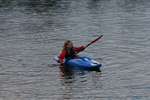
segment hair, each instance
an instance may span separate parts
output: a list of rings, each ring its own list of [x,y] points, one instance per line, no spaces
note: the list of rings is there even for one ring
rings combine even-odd
[[[67,50],[67,45],[73,41],[68,40],[64,42],[63,50]]]

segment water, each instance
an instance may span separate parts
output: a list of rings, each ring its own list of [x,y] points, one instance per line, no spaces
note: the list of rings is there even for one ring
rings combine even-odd
[[[150,34],[150,0],[0,0],[0,100],[150,100]],[[73,40],[75,45],[84,45],[101,34],[104,35],[103,39],[87,49],[85,52],[81,53],[81,55],[88,55],[101,62],[103,65],[101,73],[97,72],[77,71],[64,71],[64,69],[59,67],[53,60],[53,56],[57,55],[66,39]]]

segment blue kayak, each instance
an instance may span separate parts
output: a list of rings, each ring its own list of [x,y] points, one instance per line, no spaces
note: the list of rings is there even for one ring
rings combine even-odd
[[[89,70],[93,70],[100,71],[100,67],[103,65],[98,62],[88,57],[78,57],[73,59],[67,60],[65,62],[65,67],[76,69]],[[56,60],[57,61],[58,61],[58,57],[54,59]]]

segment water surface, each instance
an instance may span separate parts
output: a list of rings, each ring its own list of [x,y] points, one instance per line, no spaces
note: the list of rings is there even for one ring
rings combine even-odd
[[[5,100],[150,100],[150,33],[150,0],[0,0],[0,99]],[[68,39],[73,40],[75,45],[84,45],[101,34],[104,35],[103,39],[90,47],[80,55],[87,55],[95,59],[103,64],[102,73],[97,72],[77,71],[65,71],[54,62],[53,58],[60,51],[64,41]]]

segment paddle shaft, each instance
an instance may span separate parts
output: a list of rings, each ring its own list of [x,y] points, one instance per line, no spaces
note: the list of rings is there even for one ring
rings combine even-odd
[[[103,35],[100,36],[94,40],[90,42],[90,43],[85,46],[85,48],[89,47],[89,46],[97,41],[103,37]]]

